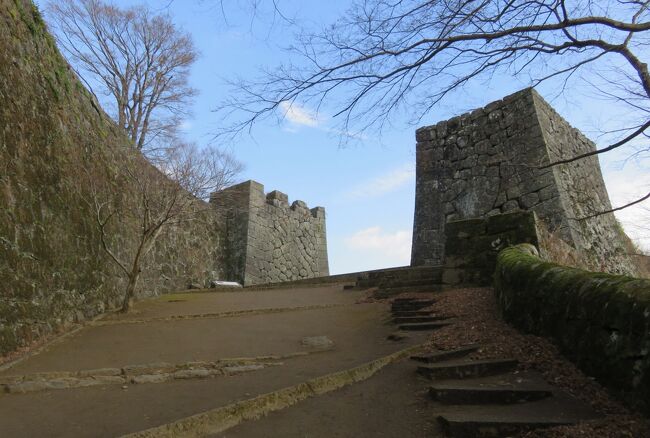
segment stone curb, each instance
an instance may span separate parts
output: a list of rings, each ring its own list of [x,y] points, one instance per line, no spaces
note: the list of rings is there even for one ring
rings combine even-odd
[[[384,367],[397,360],[407,357],[411,354],[423,348],[423,345],[416,345],[375,360],[354,368],[321,376],[296,385],[279,390],[181,419],[177,421],[123,436],[123,438],[194,437],[202,437],[224,431],[237,425],[246,420],[257,419],[271,412],[286,408],[311,397],[324,394],[335,390],[370,378]]]
[[[315,350],[295,352],[283,355],[262,356],[253,358],[232,358],[222,359],[212,362],[189,362],[178,364],[172,364],[163,362],[146,364],[130,365],[119,368],[106,368],[67,372],[48,372],[17,376],[0,376],[0,387],[6,393],[12,394],[33,392],[49,390],[68,389],[92,386],[116,384],[124,385],[131,384],[160,383],[172,380],[203,378],[211,377],[220,375],[225,376],[235,375],[259,370],[266,367],[282,365],[282,360],[314,354],[331,350],[331,348],[324,348]]]
[[[168,322],[199,319],[207,319],[226,318],[253,315],[281,313],[295,311],[327,309],[348,306],[352,303],[343,303],[339,304],[315,305],[308,306],[285,308],[269,308],[242,310],[210,313],[181,315],[175,315],[168,317],[160,317],[136,319],[112,320],[102,320],[88,324],[92,327],[126,324],[142,324],[152,322]]]

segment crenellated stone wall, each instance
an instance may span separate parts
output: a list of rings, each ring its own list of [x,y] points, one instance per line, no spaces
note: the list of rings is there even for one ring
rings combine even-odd
[[[302,201],[296,200],[290,206],[287,194],[277,191],[273,191],[265,195],[263,185],[254,181],[248,181],[215,193],[211,197],[211,203],[219,214],[223,215],[226,226],[226,241],[227,275],[229,279],[248,285],[286,281],[325,276],[329,275],[326,240],[325,217],[325,209],[321,207],[310,208]]]
[[[416,202],[411,265],[442,265],[445,258],[445,225],[451,221],[483,217],[515,211],[534,211],[552,232],[588,256],[591,268],[620,273],[635,273],[635,269],[626,253],[625,237],[611,213],[584,220],[580,219],[611,208],[597,158],[593,156],[570,163],[549,167],[544,167],[553,162],[595,150],[595,145],[558,115],[533,89],[526,89],[471,112],[417,130]]]

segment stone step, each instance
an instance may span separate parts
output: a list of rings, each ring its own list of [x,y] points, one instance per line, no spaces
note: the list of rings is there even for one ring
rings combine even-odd
[[[391,302],[396,303],[406,303],[415,301],[420,300],[420,298],[414,297],[398,297],[400,298],[396,298]]]
[[[404,293],[424,293],[439,292],[443,290],[443,285],[434,283],[427,283],[429,284],[415,285],[405,285],[383,286],[378,287],[378,289],[373,295],[378,298],[387,298]]]
[[[515,371],[509,373],[480,378],[457,380],[436,380],[434,384],[430,386],[429,395],[435,400],[445,404],[509,404],[540,400],[553,395],[554,389],[544,379],[540,373],[532,371]]]
[[[495,375],[505,373],[514,369],[519,362],[515,359],[498,359],[494,360],[458,361],[451,361],[438,364],[432,364],[422,365],[418,367],[418,373],[430,379],[455,379],[474,378]]]
[[[392,313],[393,317],[403,317],[424,316],[429,316],[433,314],[433,310],[410,310],[408,311],[393,311]]]
[[[412,310],[421,310],[425,308],[426,307],[428,307],[432,304],[426,303],[410,303],[408,304],[394,304],[390,306],[390,310],[393,312],[402,312]]]
[[[418,300],[420,301],[415,301],[407,303],[399,303],[391,305],[391,310],[394,311],[420,310],[426,307],[430,306],[435,303],[435,300]]]
[[[408,331],[420,331],[435,330],[453,324],[450,322],[444,322],[439,322],[416,323],[408,324],[403,324],[398,326],[399,330]]]
[[[424,277],[416,279],[405,280],[399,279],[384,281],[377,284],[377,286],[383,288],[387,288],[411,286],[425,286],[429,285],[433,286],[437,285],[441,285],[440,276],[432,276],[430,277]]]
[[[456,359],[464,357],[478,350],[481,347],[478,345],[471,345],[460,348],[452,350],[444,351],[438,351],[431,353],[417,355],[411,356],[411,359],[416,361],[428,363],[432,363],[444,361],[452,359]]]
[[[436,301],[435,299],[419,298],[415,299],[413,299],[405,301],[393,301],[392,306],[406,306],[431,305],[435,303]]]
[[[419,316],[397,317],[393,318],[393,323],[397,324],[414,323],[423,323],[439,321],[450,319],[450,317],[446,316],[435,315],[433,316]]]
[[[533,402],[512,405],[464,405],[444,407],[440,410],[437,418],[447,436],[458,438],[497,437],[506,437],[515,435],[529,430],[575,424],[580,422],[594,419],[598,417],[589,406],[577,400],[564,395],[555,394],[556,396]]]

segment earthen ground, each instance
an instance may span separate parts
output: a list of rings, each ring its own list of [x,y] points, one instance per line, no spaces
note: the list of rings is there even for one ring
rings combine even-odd
[[[0,373],[0,377],[51,371],[71,371],[152,363],[163,361],[173,363],[201,360],[288,354],[313,350],[301,344],[301,338],[309,336],[327,336],[335,342],[332,350],[281,360],[282,364],[239,375],[135,385],[111,385],[0,395],[0,428],[3,437],[86,437],[117,436],[153,427],[235,402],[297,384],[316,377],[351,368],[425,341],[428,335],[416,333],[400,343],[386,340],[395,327],[388,320],[387,304],[380,303],[357,303],[363,294],[334,286],[326,288],[181,294],[138,303],[133,314],[108,318],[122,322],[91,325]],[[177,315],[201,315],[239,310],[271,308],[275,311],[237,316],[158,320]],[[393,406],[391,400],[378,390],[372,402],[380,406]],[[363,421],[382,422],[377,415]],[[413,379],[412,373],[404,373],[404,379]],[[309,305],[311,310],[295,310]]]
[[[443,436],[435,420],[436,416],[435,409],[430,402],[426,389],[430,382],[418,376],[415,371],[416,364],[406,359],[388,366],[370,379],[318,397],[310,399],[286,409],[271,413],[267,416],[258,420],[245,422],[240,425],[213,437],[217,438],[262,438],[273,436],[288,438],[333,438],[354,437],[419,438],[423,437],[434,438]]]

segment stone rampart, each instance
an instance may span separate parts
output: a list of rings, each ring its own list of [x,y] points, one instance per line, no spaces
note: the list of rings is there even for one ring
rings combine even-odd
[[[476,285],[487,286],[492,284],[497,257],[500,251],[509,246],[522,243],[528,243],[538,246],[540,242],[538,226],[538,221],[534,212],[511,212],[480,218],[451,221],[446,224],[445,231],[445,259],[442,280],[444,284],[455,285]]]
[[[549,167],[544,166],[559,160],[595,150],[595,145],[565,121],[532,89],[525,89],[481,109],[417,130],[416,202],[411,265],[443,265],[445,256],[445,226],[450,221],[483,217],[514,211],[534,211],[551,231],[590,257],[592,267],[617,272],[635,273],[635,269],[626,254],[625,239],[612,213],[581,220],[585,217],[611,208],[597,158],[593,156],[570,163]]]
[[[137,187],[121,176],[130,141],[102,110],[94,98],[82,85],[59,52],[34,4],[27,0],[0,0],[0,206],[0,356],[120,305],[126,286],[125,275],[102,249],[91,185],[102,189],[102,202],[121,211],[108,224],[108,245],[117,257],[129,263],[136,252],[142,219],[130,209],[138,198]],[[143,261],[138,297],[186,288],[191,285],[207,286],[210,279],[238,279],[245,282],[277,281],[328,274],[324,210],[320,208],[309,210],[299,200],[289,207],[280,193],[273,193],[266,199],[261,185],[250,182],[241,198],[233,199],[227,210],[239,214],[240,221],[229,221],[197,199],[198,214],[189,221],[167,226]],[[152,178],[153,185],[163,176],[142,159],[142,178]]]
[[[104,200],[112,205],[121,205],[133,198],[134,190],[118,179],[121,153],[130,142],[116,125],[110,121],[73,73],[57,49],[34,5],[26,0],[0,0],[0,175],[0,355],[119,305],[126,286],[125,276],[103,251],[95,215],[89,201],[92,197],[87,182],[89,177],[100,186],[112,187],[112,193]],[[139,296],[157,294],[167,290],[185,288],[190,283],[203,281],[221,268],[220,229],[213,216],[205,215],[183,227],[170,227],[158,240],[142,266]],[[140,225],[139,219],[126,215],[110,222],[108,243],[119,259],[128,260],[135,252]]]
[[[303,201],[294,201],[290,206],[287,194],[277,191],[273,191],[265,195],[264,186],[254,181],[248,181],[215,193],[211,196],[211,202],[217,212],[225,217],[227,233],[226,242],[227,274],[229,279],[239,281],[246,285],[278,282],[325,276],[329,274],[326,239],[325,218],[325,210],[322,206],[309,209]]]

